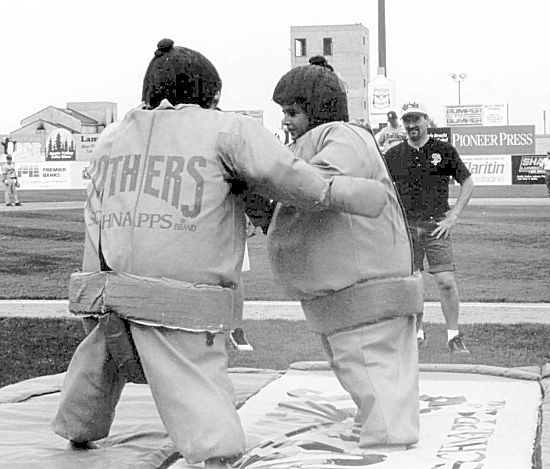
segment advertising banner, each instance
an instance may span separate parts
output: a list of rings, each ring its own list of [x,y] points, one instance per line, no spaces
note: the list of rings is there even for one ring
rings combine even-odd
[[[476,185],[510,185],[512,182],[511,155],[468,155],[464,156],[460,155],[462,160],[470,172]]]
[[[54,163],[50,162],[38,162],[36,163],[30,163],[16,164],[16,169],[21,188],[21,190],[62,189],[83,189],[87,187],[88,183],[87,174],[85,170],[89,162],[73,162],[69,163],[65,162]]]
[[[451,143],[457,150],[460,155],[494,155],[531,154],[535,153],[535,125],[513,125],[511,126],[494,126],[486,127],[482,126],[468,127],[456,127],[452,129],[452,134]]]
[[[428,128],[428,132],[429,136],[438,139],[442,141],[449,142],[451,141],[451,132],[452,132],[450,127],[430,127],[432,128]]]
[[[448,126],[481,126],[508,125],[508,104],[475,104],[473,105],[449,105],[445,106],[445,124]]]
[[[56,129],[51,132],[47,140],[46,147],[46,161],[74,161],[76,158],[76,148],[72,133],[65,129]]]
[[[485,126],[504,125],[508,125],[508,104],[487,104],[483,106],[483,125]]]
[[[76,150],[76,161],[89,161],[95,147],[100,134],[74,134],[74,138]]]
[[[446,126],[478,126],[483,125],[483,107],[480,105],[456,105],[445,106],[445,122]]]
[[[545,155],[512,155],[512,184],[545,184],[545,179],[544,172],[539,165],[541,161],[545,158]]]
[[[377,75],[368,85],[369,111],[371,116],[377,116],[385,115],[390,111],[395,110],[395,85],[393,81],[382,75]]]

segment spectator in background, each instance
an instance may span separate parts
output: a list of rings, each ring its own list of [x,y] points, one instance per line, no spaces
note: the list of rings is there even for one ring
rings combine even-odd
[[[16,171],[15,166],[12,160],[12,157],[9,153],[6,157],[6,163],[2,167],[2,172],[3,182],[6,188],[5,191],[5,200],[6,206],[21,206],[18,197],[17,190],[20,186],[18,180]]]
[[[548,151],[547,154],[546,158],[543,159],[539,164],[539,166],[543,169],[544,173],[546,186],[548,191],[548,195],[550,198],[550,151]]]
[[[406,140],[407,138],[407,134],[403,125],[399,122],[398,117],[395,111],[391,111],[387,113],[388,122],[389,124],[376,134],[376,139],[383,155],[391,148]]]
[[[403,106],[402,119],[408,135],[408,140],[389,149],[385,156],[388,167],[394,180],[406,213],[413,245],[416,269],[423,270],[425,256],[429,266],[428,272],[433,274],[439,290],[442,310],[446,321],[448,348],[455,353],[469,353],[459,329],[459,296],[454,273],[455,269],[450,232],[456,224],[461,213],[468,203],[474,188],[473,179],[452,144],[428,136],[430,121],[427,110],[421,103],[409,102]],[[448,201],[448,188],[451,176],[460,184],[460,191],[455,206],[451,210]],[[417,337],[420,346],[426,346],[426,334],[420,324]]]

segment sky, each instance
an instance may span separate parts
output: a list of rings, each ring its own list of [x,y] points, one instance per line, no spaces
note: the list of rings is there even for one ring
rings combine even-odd
[[[118,103],[118,118],[140,103],[143,75],[160,39],[168,36],[178,45],[198,50],[212,61],[222,77],[223,85],[220,107],[225,110],[247,109],[264,111],[264,125],[275,132],[279,128],[282,115],[278,106],[271,101],[272,91],[279,78],[290,69],[290,27],[308,25],[362,24],[370,30],[371,78],[376,75],[378,64],[378,0],[304,0],[300,1],[232,0],[164,0],[160,2],[137,0],[95,0],[91,2],[76,2],[72,0],[3,0],[0,33],[1,81],[3,93],[0,109],[0,135],[19,129],[21,120],[50,105],[63,108],[71,101],[109,101]],[[546,0],[460,0],[385,0],[387,76],[395,82],[397,104],[413,99],[425,104],[437,124],[444,125],[444,105],[458,104],[458,84],[449,76],[453,73],[464,73],[468,76],[461,85],[461,104],[508,103],[510,124],[535,124],[537,134],[550,133],[550,2]],[[543,119],[544,110],[547,115],[546,126]]]

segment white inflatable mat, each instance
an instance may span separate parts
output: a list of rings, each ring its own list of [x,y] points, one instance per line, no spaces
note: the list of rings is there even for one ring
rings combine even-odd
[[[241,409],[240,415],[252,446],[239,467],[251,469],[270,468],[338,468],[361,467],[423,469],[490,469],[531,469],[535,449],[542,393],[537,374],[526,372],[512,373],[508,370],[485,367],[492,374],[479,374],[484,367],[470,367],[476,373],[431,371],[422,371],[420,380],[421,430],[419,443],[410,447],[377,447],[361,453],[357,445],[358,439],[354,426],[355,406],[329,370],[323,365],[306,366],[290,370],[282,377],[264,388]],[[521,379],[494,375],[499,370],[501,375],[515,375]]]
[[[285,373],[268,370],[234,369],[230,374],[236,390],[240,416],[247,436],[248,451],[235,467],[243,469],[296,469],[370,467],[385,469],[550,469],[548,458],[550,439],[545,427],[550,418],[544,418],[550,407],[544,391],[549,388],[547,368],[512,369],[470,365],[421,365],[420,383],[421,429],[419,444],[408,447],[379,447],[360,452],[357,445],[358,437],[353,426],[355,406],[324,362],[303,362],[294,365]],[[179,456],[167,435],[158,416],[147,385],[126,385],[110,435],[99,443],[100,449],[88,451],[67,450],[67,442],[51,432],[49,424],[57,408],[63,374],[26,381],[0,389],[0,469],[163,469],[202,468],[204,465],[188,465]]]

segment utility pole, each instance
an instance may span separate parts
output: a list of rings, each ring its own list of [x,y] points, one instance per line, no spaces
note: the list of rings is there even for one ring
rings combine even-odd
[[[378,0],[378,60],[379,58],[378,73],[380,75],[387,76],[386,63],[386,42],[385,19],[385,0]]]

